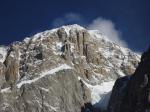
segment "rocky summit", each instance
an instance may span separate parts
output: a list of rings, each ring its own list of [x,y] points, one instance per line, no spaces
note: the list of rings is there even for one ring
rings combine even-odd
[[[147,98],[148,91],[149,83],[149,52],[147,52],[142,56],[142,60],[139,66],[138,65],[140,59],[140,55],[115,43],[107,38],[104,34],[97,30],[88,30],[76,24],[74,25],[62,26],[62,27],[42,32],[31,37],[27,37],[21,42],[17,41],[7,46],[0,45],[0,112],[103,112],[107,110],[108,105],[110,112],[147,112],[143,109],[148,109],[145,101],[149,101]],[[115,84],[115,85],[111,95],[112,88],[116,79],[118,79]],[[138,66],[138,70],[134,71]],[[131,74],[135,74],[132,77]]]

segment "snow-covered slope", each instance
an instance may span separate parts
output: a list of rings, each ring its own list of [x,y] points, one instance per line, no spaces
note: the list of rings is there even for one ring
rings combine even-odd
[[[55,111],[50,107],[54,107],[59,112],[62,110],[62,112],[70,111],[68,112],[77,112],[81,111],[80,107],[85,107],[87,103],[91,103],[93,107],[100,108],[104,111],[106,109],[114,82],[118,77],[120,77],[133,74],[135,69],[138,65],[140,59],[140,55],[135,53],[129,49],[121,46],[111,41],[104,35],[100,31],[92,30],[88,30],[76,24],[74,25],[62,26],[62,27],[42,32],[30,37],[25,38],[22,42],[15,42],[10,45],[7,49],[0,47],[0,53],[2,56],[0,60],[2,64],[1,69],[1,77],[0,79],[4,79],[0,84],[1,90],[0,95],[2,98],[0,104],[1,105],[7,104],[8,107],[13,108],[14,103],[17,103],[13,100],[14,96],[15,97],[19,98],[15,101],[22,103],[27,106],[26,109],[28,107],[29,111],[44,108],[46,112]],[[29,94],[27,100],[24,99],[23,96],[19,96],[23,91],[24,95]],[[39,94],[41,94],[48,98],[43,101],[46,103],[40,104],[43,100]],[[15,112],[24,111],[18,104]],[[12,94],[17,88],[17,92],[13,97],[13,95],[8,97],[8,94]],[[61,103],[63,99],[65,103]],[[8,98],[13,99],[10,101],[8,99]],[[44,91],[41,93],[38,91]],[[53,102],[48,102],[51,100]],[[32,105],[32,107],[28,106]],[[57,74],[59,75],[52,75]]]
[[[110,96],[113,86],[115,82],[114,80],[107,81],[102,83],[98,85],[93,85],[89,84],[83,79],[79,77],[78,76],[78,80],[82,81],[90,90],[91,92],[91,99],[92,99],[91,101],[92,105],[96,105],[94,106],[99,108],[100,106],[101,108],[102,109],[106,109],[109,101]]]

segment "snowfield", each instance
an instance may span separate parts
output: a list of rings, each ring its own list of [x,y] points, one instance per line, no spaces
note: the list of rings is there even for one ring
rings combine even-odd
[[[80,80],[90,89],[91,93],[92,102],[91,100],[92,105],[96,105],[94,106],[99,107],[102,109],[106,109],[108,104],[112,89],[114,85],[115,81],[112,80],[107,82],[104,82],[99,85],[91,85],[89,84],[80,77],[78,77],[78,80]]]

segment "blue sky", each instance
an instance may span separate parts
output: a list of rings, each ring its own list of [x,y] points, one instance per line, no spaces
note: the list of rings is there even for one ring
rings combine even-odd
[[[108,30],[104,30],[109,36],[113,35],[111,39],[125,43],[131,49],[136,51],[141,52],[148,48],[150,44],[150,0],[0,0],[0,44],[8,44],[14,41],[22,40],[25,36],[31,36],[36,33],[42,31],[66,24],[74,24],[74,23],[82,25],[89,28],[96,28],[100,29],[101,25]]]

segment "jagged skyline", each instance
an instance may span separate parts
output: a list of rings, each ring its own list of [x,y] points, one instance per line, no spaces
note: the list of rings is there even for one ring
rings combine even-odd
[[[121,37],[123,41],[125,41],[128,45],[128,47],[136,51],[141,52],[149,47],[150,39],[149,37],[150,33],[150,15],[149,17],[150,4],[149,0],[142,0],[130,1],[132,0],[120,1],[119,0],[111,1],[102,0],[88,1],[84,0],[80,1],[76,0],[76,1],[63,0],[63,1],[54,0],[48,1],[50,0],[41,0],[23,1],[15,0],[13,1],[0,1],[0,12],[1,16],[0,21],[0,44],[8,44],[14,41],[23,40],[27,36],[32,36],[32,35],[45,30],[51,29],[57,26],[60,26],[64,24],[73,24],[75,23],[83,26],[87,26],[91,23],[98,18],[103,18],[106,20],[110,21],[114,24],[114,28],[121,33]]]

